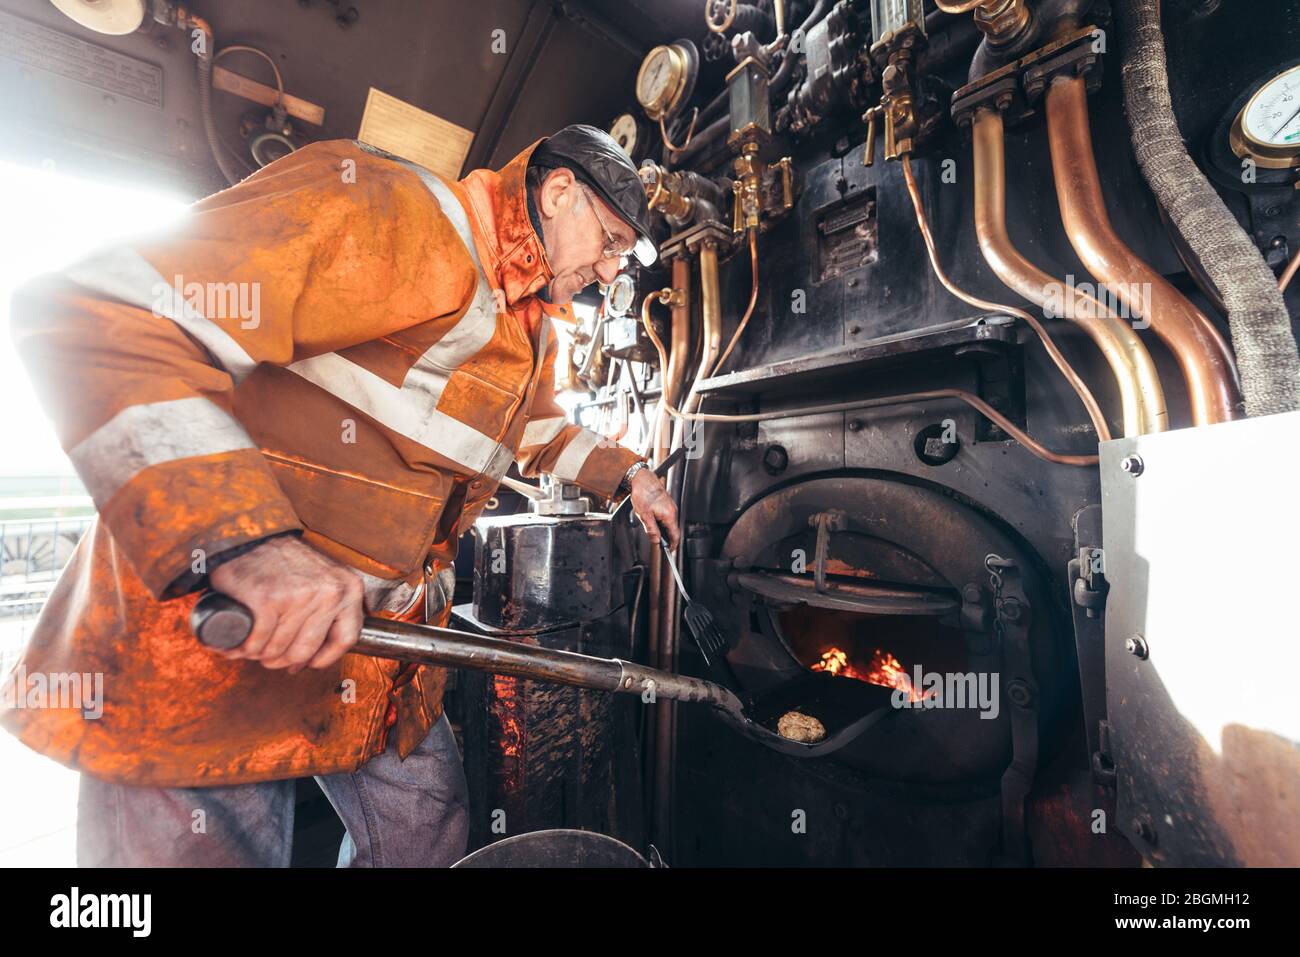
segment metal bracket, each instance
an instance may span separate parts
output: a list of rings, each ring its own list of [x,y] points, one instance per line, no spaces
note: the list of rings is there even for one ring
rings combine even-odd
[[[1102,614],[1109,588],[1105,575],[1104,553],[1101,547],[1101,506],[1090,505],[1078,511],[1073,520],[1076,557],[1068,562],[1067,575],[1071,597],[1071,608],[1080,681],[1080,694],[1088,753],[1095,780],[1102,785],[1114,786],[1114,766],[1102,755],[1101,728],[1107,716],[1105,678],[1105,628]]]
[[[816,529],[816,537],[814,567],[814,578],[816,590],[823,593],[827,591],[826,568],[829,546],[829,536],[831,531],[843,531],[847,526],[846,513],[840,510],[829,510],[811,515],[808,524]]]
[[[1088,25],[1058,40],[1053,41],[998,69],[990,72],[956,91],[952,99],[951,115],[959,127],[968,129],[976,111],[982,108],[995,109],[1002,113],[1004,122],[1008,127],[1036,115],[1038,103],[1053,78],[1064,72],[1085,76],[1089,93],[1095,92],[1101,84],[1100,53],[1094,49],[1095,37],[1099,29],[1096,25]]]
[[[995,598],[996,632],[1003,664],[1002,685],[1005,696],[1011,702],[1012,761],[1001,777],[1003,823],[1002,862],[1014,866],[1028,866],[1032,861],[1025,811],[1025,803],[1036,775],[1038,755],[1038,687],[1033,675],[1029,636],[1034,612],[1025,592],[1021,570],[1015,561],[991,554],[984,559]]]

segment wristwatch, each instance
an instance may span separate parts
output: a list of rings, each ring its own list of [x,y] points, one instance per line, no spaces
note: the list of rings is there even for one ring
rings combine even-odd
[[[632,481],[635,475],[640,471],[648,467],[647,462],[638,460],[627,471],[620,482],[619,491],[630,491],[632,487]]]

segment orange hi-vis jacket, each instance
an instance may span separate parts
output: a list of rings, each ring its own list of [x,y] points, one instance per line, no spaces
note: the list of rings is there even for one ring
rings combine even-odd
[[[0,723],[31,747],[69,766],[107,780],[146,786],[215,786],[353,770],[386,747],[390,727],[405,758],[441,713],[445,670],[347,654],[334,668],[290,674],[207,652],[198,645],[187,623],[208,556],[288,531],[363,575],[370,612],[416,618],[428,568],[443,568],[513,461],[527,477],[543,471],[609,499],[638,455],[568,421],[554,397],[556,342],[548,317],[567,319],[568,307],[552,307],[537,296],[553,275],[528,213],[524,176],[534,143],[499,172],[476,170],[458,182],[348,140],[311,144],[197,204],[176,229],[106,251],[21,287],[12,304],[14,338],[58,434],[100,513],[53,590],[19,663],[0,684]],[[102,681],[99,707],[41,691],[87,689]]]

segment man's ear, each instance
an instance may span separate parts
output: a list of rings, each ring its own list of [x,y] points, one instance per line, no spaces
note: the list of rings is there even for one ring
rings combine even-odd
[[[573,208],[578,193],[576,177],[569,169],[561,167],[550,171],[543,181],[540,191],[540,201],[539,205],[541,214],[548,219],[555,219],[560,213]]]

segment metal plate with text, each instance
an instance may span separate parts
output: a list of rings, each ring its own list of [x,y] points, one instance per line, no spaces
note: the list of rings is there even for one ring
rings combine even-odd
[[[163,106],[162,91],[163,70],[158,66],[111,50],[7,13],[0,11],[0,56],[17,62],[28,68],[40,70],[91,86],[110,94],[124,97],[159,108]]]

